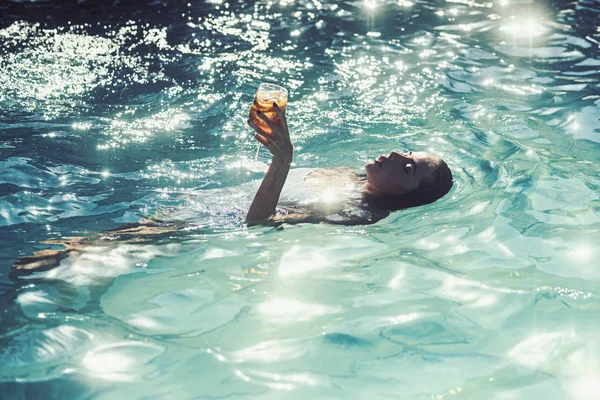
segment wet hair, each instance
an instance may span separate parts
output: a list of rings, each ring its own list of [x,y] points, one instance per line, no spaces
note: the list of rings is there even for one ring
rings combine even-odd
[[[365,194],[363,197],[363,203],[369,208],[373,208],[392,211],[424,205],[432,203],[446,195],[450,190],[453,184],[453,177],[450,169],[446,163],[439,157],[433,164],[433,170],[430,176],[426,179],[414,190],[408,193],[400,195],[387,195]]]

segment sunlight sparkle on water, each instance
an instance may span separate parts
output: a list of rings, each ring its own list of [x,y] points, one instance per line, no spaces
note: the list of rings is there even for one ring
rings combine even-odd
[[[88,122],[76,122],[72,124],[72,129],[77,130],[83,130],[81,131],[89,130],[92,126],[92,124]]]
[[[109,139],[107,143],[99,145],[100,150],[112,147],[120,147],[129,143],[142,143],[147,141],[159,134],[165,134],[179,131],[189,126],[188,122],[191,118],[177,109],[168,109],[159,112],[153,115],[135,118],[136,110],[129,110],[118,113],[110,123],[109,132],[108,130]]]
[[[235,374],[246,382],[250,382],[251,380],[251,379],[239,370],[236,370]]]
[[[294,299],[277,298],[260,304],[256,309],[269,320],[273,322],[306,321],[310,320],[320,315],[331,314],[339,312],[341,308],[337,306],[327,306],[319,304],[307,303]]]
[[[7,304],[0,368],[4,386],[17,382],[23,393],[40,388],[96,398],[150,397],[167,393],[171,398],[249,396],[300,398],[402,396],[408,398],[483,398],[493,390],[512,398],[570,397],[575,400],[600,399],[600,320],[593,315],[599,303],[596,233],[598,116],[596,24],[580,26],[599,14],[578,4],[504,0],[362,0],[347,2],[315,0],[185,1],[136,8],[135,20],[98,18],[100,24],[57,27],[63,17],[36,25],[22,21],[0,30],[0,105],[4,135],[0,140],[6,195],[0,197],[0,227],[6,231],[7,258],[33,254],[39,242],[71,232],[88,232],[100,239],[62,259],[59,266],[23,276],[36,285],[28,288],[18,280],[0,279],[0,287],[16,300]],[[450,194],[434,204],[392,213],[375,225],[339,226],[341,199],[361,199],[357,183],[337,187],[300,185],[333,224],[299,224],[280,227],[248,227],[244,219],[271,157],[265,148],[255,161],[253,133],[245,124],[254,89],[261,80],[281,82],[294,95],[289,105],[296,168],[360,167],[375,154],[397,148],[427,151],[445,158],[456,178]],[[173,227],[177,232],[140,228],[141,241],[118,240],[116,233],[96,230],[140,221]],[[45,328],[63,323],[77,324],[54,339]],[[26,247],[19,243],[22,224],[31,226]],[[153,13],[167,5],[160,19]]]
[[[87,32],[85,26],[71,25],[68,30],[61,27],[54,29],[43,28],[39,25],[15,21],[12,25],[0,31],[4,43],[22,46],[23,50],[8,57],[0,57],[0,92],[25,110],[41,109],[47,119],[70,112],[74,106],[87,101],[87,94],[94,89],[124,83],[115,79],[122,72],[126,73],[126,82],[146,83],[150,72],[141,62],[139,56],[120,51],[120,45],[135,35],[135,28],[131,27],[110,38],[92,35]],[[120,54],[117,59],[114,54]]]
[[[123,342],[104,344],[97,347],[88,352],[81,361],[82,366],[95,378],[123,382],[136,380],[138,376],[146,366],[148,361],[160,354],[164,350],[159,346],[154,344],[131,341],[123,341]]]
[[[514,16],[510,22],[500,27],[500,31],[506,34],[515,36],[516,37],[531,37],[538,36],[546,32],[548,30],[541,25],[532,18],[528,18],[514,19]]]
[[[574,115],[569,115],[567,119],[568,129],[575,131],[579,130],[580,126],[576,119]]]
[[[390,323],[395,324],[402,324],[415,320],[419,318],[419,314],[415,312],[412,313],[400,315],[393,317],[390,318]]]
[[[121,373],[128,370],[130,365],[133,363],[131,359],[118,353],[110,353],[106,354],[102,354],[84,357],[83,363],[87,368],[106,378],[118,378],[114,380],[126,380],[125,377],[119,377],[118,373]]]

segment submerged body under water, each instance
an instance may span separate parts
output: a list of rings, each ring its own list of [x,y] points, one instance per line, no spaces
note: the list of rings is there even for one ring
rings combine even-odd
[[[103,2],[14,2],[0,4],[0,332],[0,399],[330,398],[491,399],[600,399],[600,264],[600,172],[600,42],[598,2],[356,1],[212,1],[204,2],[151,2],[145,8],[118,1],[108,8]],[[269,160],[266,149],[254,161],[255,143],[246,120],[254,91],[261,81],[279,82],[291,91],[287,111],[297,170],[344,167],[359,171],[371,158],[394,149],[426,151],[441,156],[452,169],[456,184],[448,195],[434,204],[395,212],[373,225],[346,226],[307,224],[277,227],[244,227],[245,212]],[[34,272],[10,271],[15,259],[54,246],[46,242],[74,236],[90,237],[167,212],[172,218],[190,223],[176,233],[138,242],[104,239],[52,268]]]

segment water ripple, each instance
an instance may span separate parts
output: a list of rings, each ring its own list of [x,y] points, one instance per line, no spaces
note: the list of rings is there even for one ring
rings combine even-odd
[[[329,397],[484,398],[491,393],[504,398],[592,399],[600,397],[597,342],[600,275],[596,266],[600,240],[598,157],[600,130],[598,3],[590,0],[575,3],[471,0],[229,1],[149,2],[145,7],[117,1],[109,7],[91,2],[0,2],[4,23],[0,29],[0,235],[2,242],[0,352],[0,397],[146,398],[225,397]],[[245,122],[252,96],[259,81],[276,82],[290,88],[289,123],[296,153],[294,167],[348,166],[359,171],[372,156],[395,149],[428,151],[442,156],[452,168],[455,184],[448,196],[430,205],[396,212],[372,226],[288,225],[278,228],[243,227],[244,215],[267,165],[268,153],[262,150],[255,162],[256,144]],[[8,272],[16,258],[53,245],[43,241],[97,233],[145,218],[188,228],[131,244],[103,239],[63,260],[57,268],[35,272]]]

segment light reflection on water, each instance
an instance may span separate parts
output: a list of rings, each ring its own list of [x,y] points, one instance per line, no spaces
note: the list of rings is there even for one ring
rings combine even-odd
[[[64,21],[40,4],[49,22],[38,24],[19,17],[0,26],[0,230],[5,254],[0,272],[3,313],[0,335],[0,397],[23,398],[49,393],[75,398],[295,397],[404,398],[506,398],[587,399],[600,397],[598,322],[599,181],[597,168],[600,118],[597,3],[566,4],[502,1],[376,1],[338,2],[299,0],[274,2],[216,1],[166,6],[155,1],[134,20],[101,9],[85,23]],[[296,148],[295,167],[361,166],[374,155],[396,148],[431,151],[447,160],[455,174],[455,187],[445,199],[425,207],[398,212],[370,227],[291,226],[281,230],[241,227],[245,211],[266,165],[266,152],[254,163],[255,144],[245,122],[253,91],[260,81],[277,81],[290,89],[290,128]],[[6,278],[13,259],[43,247],[43,239],[99,232],[153,215],[192,223],[184,235],[131,244],[109,242],[63,260],[60,267],[30,275]]]

